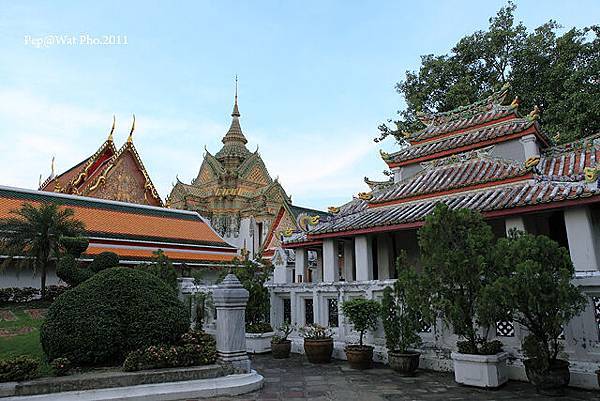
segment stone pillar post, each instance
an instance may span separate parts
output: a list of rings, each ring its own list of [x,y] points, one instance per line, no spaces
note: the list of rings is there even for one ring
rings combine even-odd
[[[354,259],[354,243],[350,240],[346,240],[348,241],[344,241],[344,279],[349,282],[356,280],[353,273]]]
[[[242,287],[242,285],[235,275],[230,273],[225,278],[221,284],[213,291],[213,299],[217,312],[216,344],[217,348],[218,360],[231,365],[238,370],[246,373],[250,371],[250,361],[247,355],[245,333],[245,310],[249,295],[248,291]]]
[[[297,278],[300,276],[302,281],[304,281],[304,274],[308,261],[308,256],[306,248],[295,248],[295,273],[294,282],[301,281]]]
[[[377,237],[377,255],[378,279],[383,280],[391,278],[391,260],[392,256],[391,247],[391,242],[389,236],[384,234]]]
[[[323,280],[323,254],[322,250],[318,249],[317,249],[315,253],[316,253],[316,267],[313,273],[312,278],[312,282],[317,283],[322,282]]]
[[[356,268],[356,281],[368,281],[373,280],[373,270],[372,239],[365,235],[355,236],[355,246]]]
[[[334,282],[339,281],[339,256],[338,252],[337,241],[333,239],[327,239],[323,241],[323,282]]]
[[[590,207],[584,206],[565,209],[564,214],[565,224],[567,233],[570,256],[576,271],[591,271],[600,269],[600,257],[599,230],[595,227]]]
[[[524,155],[526,161],[529,157],[539,156],[540,154],[536,136],[532,134],[522,137],[520,140],[524,150]]]
[[[526,231],[525,226],[524,220],[523,216],[510,216],[505,219],[505,225],[506,235],[508,236],[511,230],[514,229],[524,232]]]

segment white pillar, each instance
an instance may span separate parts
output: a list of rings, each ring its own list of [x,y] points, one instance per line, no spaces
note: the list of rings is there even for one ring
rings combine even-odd
[[[353,252],[354,250],[354,243],[350,240],[346,240],[348,241],[344,241],[344,276],[343,276],[345,280],[350,282],[355,280],[353,272],[354,258]]]
[[[355,245],[356,269],[356,281],[366,281],[373,280],[373,269],[372,246],[372,242],[371,238],[365,235],[356,236],[354,241]]]
[[[593,217],[591,211],[587,206],[565,209],[564,216],[568,240],[570,256],[575,267],[576,271],[588,271],[599,270],[600,260],[600,247],[598,242],[600,241],[599,230],[594,227]]]
[[[521,216],[510,216],[505,219],[505,228],[507,237],[512,229],[516,229],[520,231],[525,232],[525,227],[524,218]]]
[[[322,250],[318,249],[317,249],[315,253],[316,253],[316,267],[313,273],[312,278],[312,282],[318,283],[323,281],[323,254]]]
[[[294,281],[298,280],[299,275],[304,282],[304,273],[307,266],[308,259],[307,248],[295,248],[295,274]]]
[[[520,140],[524,150],[525,161],[526,160],[531,157],[538,156],[540,155],[539,148],[536,136],[532,134],[524,136]]]
[[[391,278],[391,242],[389,236],[384,234],[377,237],[377,256],[378,278],[379,280],[383,280]]]
[[[323,241],[323,282],[334,282],[339,281],[339,257],[338,250],[337,241],[333,239],[327,239]]]

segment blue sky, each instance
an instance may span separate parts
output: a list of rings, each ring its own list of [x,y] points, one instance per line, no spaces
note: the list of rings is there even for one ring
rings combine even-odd
[[[381,179],[384,166],[377,149],[394,150],[392,139],[380,144],[372,143],[378,126],[403,105],[392,87],[407,71],[418,67],[421,54],[446,52],[464,35],[488,26],[488,19],[505,3],[501,1],[402,1],[376,2],[352,1],[244,1],[182,2],[150,1],[44,2],[0,0],[0,184],[36,188],[39,175],[48,176],[51,156],[55,154],[58,171],[63,171],[88,156],[105,140],[114,113],[117,119],[116,140],[118,146],[124,142],[131,126],[131,114],[138,116],[134,141],[161,196],[166,197],[176,176],[186,183],[196,176],[206,146],[214,155],[230,122],[235,74],[239,74],[241,123],[252,151],[257,146],[273,177],[278,177],[297,205],[320,208],[349,201],[352,195],[366,189],[363,178]],[[600,22],[600,6],[598,1],[518,1],[517,17],[532,29],[552,18],[567,28],[585,26]],[[25,40],[55,35],[80,37],[83,33],[93,38],[109,35],[126,36],[128,44],[111,46],[59,44],[38,48]]]

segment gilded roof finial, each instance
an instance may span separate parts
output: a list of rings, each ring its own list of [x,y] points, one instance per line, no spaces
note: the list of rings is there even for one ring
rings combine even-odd
[[[53,154],[51,161],[51,178],[54,178],[55,176],[55,157]]]
[[[38,189],[41,189],[42,185],[42,174],[39,175]]]
[[[111,129],[107,140],[111,142],[113,141],[113,134],[115,129],[116,119],[114,113],[113,115],[113,121]]]
[[[132,143],[132,136],[135,129],[135,120],[136,122],[135,114],[133,114],[133,119],[132,126],[130,131],[129,136],[127,140],[127,143]]]
[[[231,113],[232,117],[240,117],[240,115],[238,107],[238,77],[236,73],[235,80],[235,91],[234,106],[232,114]]]

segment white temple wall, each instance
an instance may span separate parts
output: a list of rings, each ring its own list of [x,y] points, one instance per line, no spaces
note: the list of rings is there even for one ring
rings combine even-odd
[[[0,288],[19,287],[19,288],[30,287],[41,289],[41,279],[39,274],[35,274],[32,268],[26,268],[20,269],[14,266],[7,266],[6,268],[0,269]],[[64,284],[56,275],[56,270],[53,266],[47,269],[46,282],[46,286]]]

